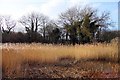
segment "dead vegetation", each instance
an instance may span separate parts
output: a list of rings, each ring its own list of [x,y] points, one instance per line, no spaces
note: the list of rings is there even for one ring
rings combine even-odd
[[[118,63],[117,64],[118,58],[118,44],[114,42],[113,44],[113,42],[108,44],[104,43],[104,44],[99,43],[95,45],[92,44],[78,45],[73,46],[71,45],[68,46],[64,45],[38,44],[35,43],[31,44],[3,44],[2,49],[2,66],[3,78],[46,78],[64,78],[69,77],[73,78],[90,77],[100,77],[104,78],[108,77],[111,78],[113,77],[114,78],[118,77],[118,70],[120,67]]]

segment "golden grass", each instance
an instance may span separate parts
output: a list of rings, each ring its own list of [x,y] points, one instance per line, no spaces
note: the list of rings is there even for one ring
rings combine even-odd
[[[68,56],[77,59],[75,60],[88,59],[97,59],[95,60],[100,59],[107,59],[115,61],[118,59],[118,47],[117,43],[112,43],[108,44],[104,43],[105,44],[100,44],[100,43],[95,45],[91,44],[79,45],[71,46],[73,45],[66,46],[68,45],[60,45],[44,44],[35,43],[31,44],[3,44],[2,47],[2,62],[3,72],[7,74],[10,74],[10,72],[16,69],[17,69],[18,73],[21,67],[24,62],[32,62],[30,61],[37,62],[44,62],[48,63],[55,62],[61,58],[64,57],[68,57]]]

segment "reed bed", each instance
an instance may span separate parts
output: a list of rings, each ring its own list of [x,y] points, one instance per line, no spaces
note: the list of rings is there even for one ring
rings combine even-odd
[[[19,75],[24,62],[25,64],[26,62],[30,63],[32,62],[45,63],[53,63],[59,61],[60,58],[70,57],[75,59],[76,60],[94,60],[100,60],[100,59],[113,61],[117,61],[118,59],[118,43],[114,42],[112,42],[107,44],[105,43],[88,44],[82,45],[74,45],[76,46],[68,45],[62,45],[44,44],[37,43],[27,44],[18,44],[20,43],[15,44],[7,43],[2,45],[2,63],[3,73],[6,75],[8,75],[8,73],[10,77],[13,73],[10,72],[15,72],[16,76],[18,73]]]

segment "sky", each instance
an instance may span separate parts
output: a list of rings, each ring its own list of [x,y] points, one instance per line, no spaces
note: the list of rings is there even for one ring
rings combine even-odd
[[[58,15],[62,12],[66,11],[69,8],[73,6],[81,6],[81,7],[86,5],[87,4],[88,4],[93,7],[97,8],[99,11],[100,12],[105,11],[109,11],[110,13],[111,20],[114,22],[114,26],[116,26],[109,29],[115,30],[118,29],[118,1],[120,0],[98,0],[100,1],[96,0],[0,0],[0,15],[10,15],[13,19],[18,20],[24,15],[26,15],[31,12],[33,11],[43,13],[45,15],[50,17],[50,19],[58,20],[56,19],[58,19]],[[14,29],[20,30],[24,29],[24,27],[19,25],[19,28],[18,26]]]

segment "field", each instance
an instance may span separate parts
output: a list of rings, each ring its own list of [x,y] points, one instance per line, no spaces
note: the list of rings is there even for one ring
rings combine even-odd
[[[118,78],[119,76],[118,69],[120,68],[120,64],[117,63],[118,59],[118,43],[114,42],[112,42],[107,44],[105,43],[100,43],[92,44],[78,45],[72,46],[74,45],[64,45],[44,44],[37,43],[27,44],[9,44],[11,43],[3,44],[2,47],[2,70],[3,74],[2,77],[5,78]]]

